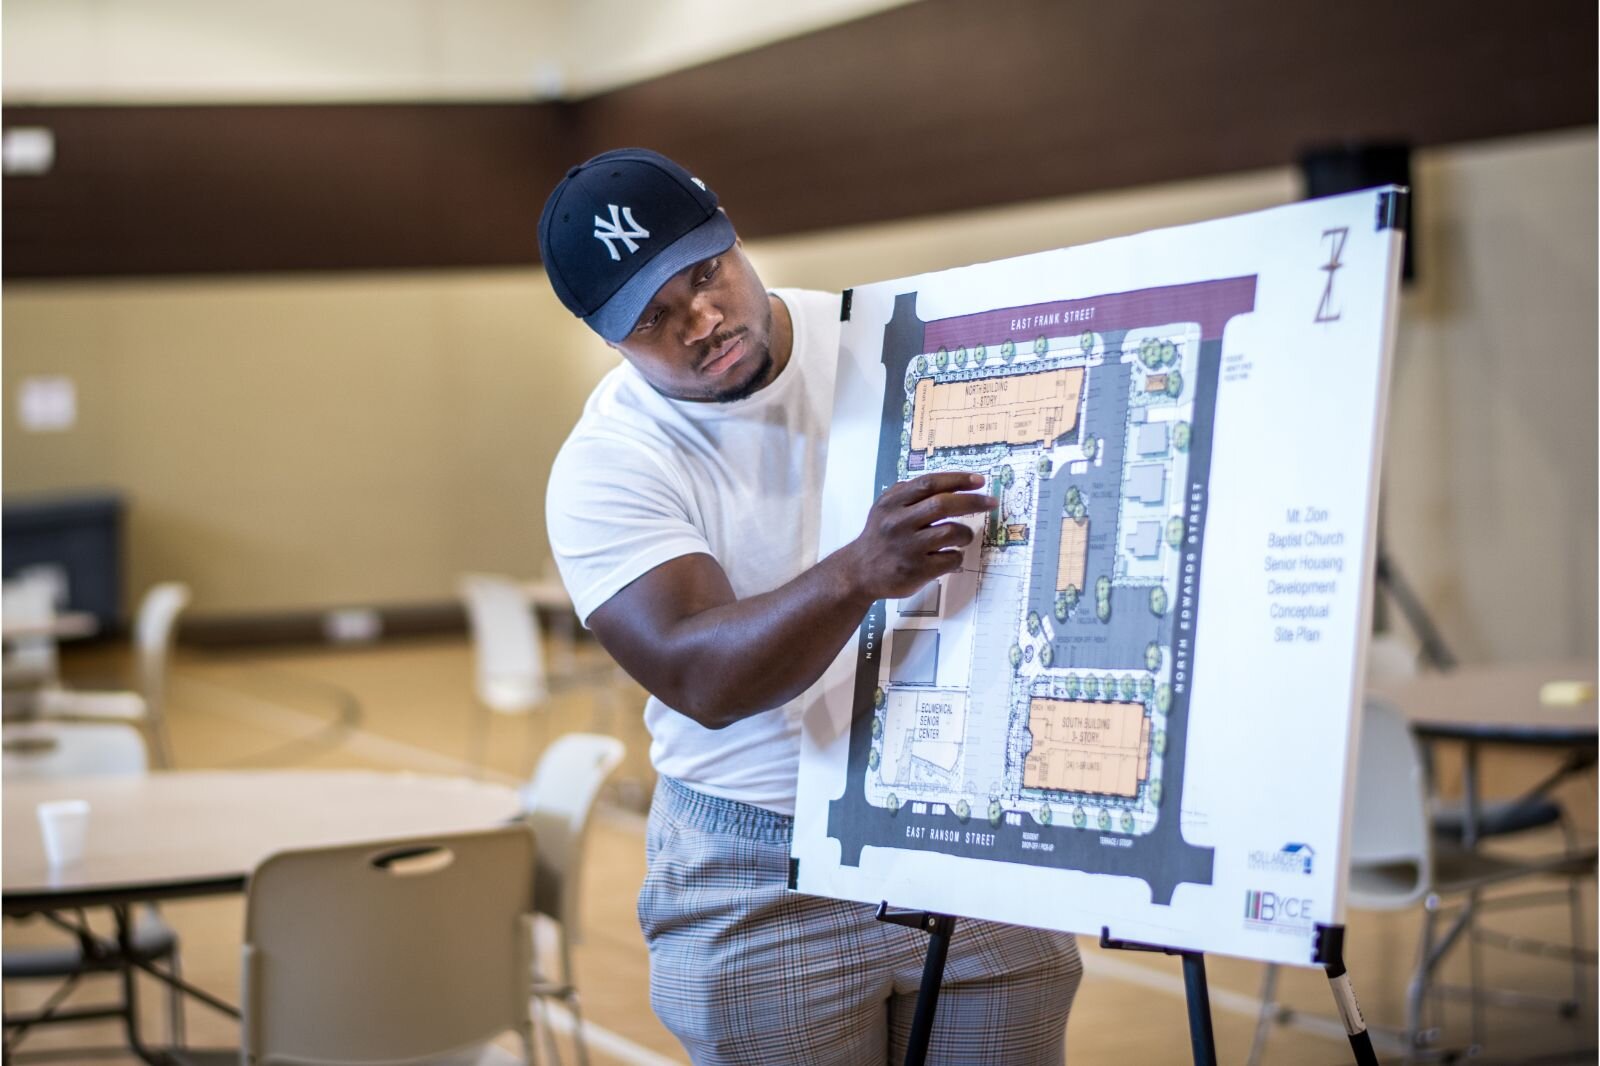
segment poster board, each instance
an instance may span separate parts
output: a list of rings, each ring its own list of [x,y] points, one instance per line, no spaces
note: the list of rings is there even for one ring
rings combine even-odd
[[[984,472],[1001,507],[977,519],[962,569],[904,600],[878,603],[806,699],[791,880],[803,892],[1269,960],[1310,965],[1315,924],[1343,922],[1344,872],[1365,632],[1369,630],[1378,468],[1401,259],[1406,191],[1390,187],[869,286],[847,292],[822,517],[823,555],[856,537],[875,498],[894,482],[943,469]]]

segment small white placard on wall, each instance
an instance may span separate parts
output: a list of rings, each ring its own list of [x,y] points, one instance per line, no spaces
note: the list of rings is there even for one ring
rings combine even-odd
[[[58,432],[72,429],[76,421],[76,396],[74,383],[70,378],[59,376],[25,378],[21,383],[19,397],[19,416],[24,430],[35,432]]]
[[[46,174],[53,168],[55,152],[54,132],[49,128],[35,127],[14,127],[5,131],[0,141],[0,160],[3,164],[3,171],[6,176],[40,176]]]

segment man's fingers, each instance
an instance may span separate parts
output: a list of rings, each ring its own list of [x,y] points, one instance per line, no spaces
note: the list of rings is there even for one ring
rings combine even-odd
[[[980,474],[950,471],[923,475],[891,487],[883,496],[903,506],[908,506],[935,494],[960,492],[980,488],[984,483],[984,477]]]
[[[920,528],[942,520],[987,512],[997,506],[999,502],[995,497],[973,492],[952,492],[929,497],[906,509],[904,516],[911,525]]]
[[[888,592],[897,597],[912,594],[907,582],[916,582],[919,587],[929,581],[961,570],[966,550],[978,536],[963,518],[988,512],[999,505],[998,499],[977,491],[986,483],[982,474],[951,471],[924,475],[891,487],[879,499],[861,537],[867,558],[883,575]]]
[[[962,523],[954,522],[947,522],[930,527],[922,532],[922,543],[929,552],[946,548],[962,548],[971,543],[975,536],[971,528]]]

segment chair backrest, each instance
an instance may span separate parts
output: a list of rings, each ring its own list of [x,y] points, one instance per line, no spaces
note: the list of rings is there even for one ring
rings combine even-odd
[[[145,699],[149,715],[158,716],[164,708],[167,666],[178,616],[190,600],[190,591],[186,585],[176,582],[163,582],[150,588],[140,602],[134,626],[134,642],[139,672],[139,689]]]
[[[549,690],[538,623],[520,583],[509,577],[471,573],[460,580],[460,591],[468,613],[476,661],[476,690],[479,700],[493,710],[503,713],[525,713],[546,698]]]
[[[39,721],[7,725],[3,731],[3,762],[0,771],[8,782],[53,777],[142,774],[148,767],[146,747],[138,729],[130,724]]]
[[[408,1062],[483,1045],[510,1029],[523,1037],[525,1055],[531,1054],[530,1027],[533,836],[524,824],[514,823],[493,830],[280,853],[265,860],[254,873],[248,889],[243,972],[243,1038],[247,1062]]]
[[[6,620],[14,625],[35,625],[44,630],[55,616],[58,582],[45,573],[25,573],[5,581],[0,592],[0,609]],[[51,635],[22,637],[9,642],[5,652],[6,673],[43,682],[55,680],[58,676],[56,641]]]
[[[581,896],[579,881],[590,817],[601,787],[623,759],[625,749],[621,740],[604,735],[576,733],[560,736],[544,753],[529,784],[522,789],[522,806],[538,841],[536,868],[535,903],[538,910],[562,923],[568,940],[575,942],[581,937],[578,909]]]
[[[1371,637],[1368,644],[1366,662],[1366,677],[1370,683],[1403,680],[1415,677],[1419,672],[1418,656],[1400,638],[1392,634],[1379,634]]]
[[[1352,870],[1352,903],[1356,905],[1357,868],[1381,868],[1402,874],[1393,883],[1415,877],[1407,899],[1400,896],[1384,901],[1385,906],[1407,905],[1424,893],[1431,882],[1430,828],[1426,804],[1425,777],[1418,744],[1401,712],[1389,702],[1369,696],[1364,704],[1358,753],[1350,859]]]

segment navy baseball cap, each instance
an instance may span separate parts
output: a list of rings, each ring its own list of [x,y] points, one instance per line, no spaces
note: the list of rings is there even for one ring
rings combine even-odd
[[[645,148],[624,148],[603,153],[571,169],[547,198],[539,223],[538,240],[545,271],[561,302],[606,340],[614,343],[626,337],[661,286],[682,269],[726,251],[737,239],[731,223],[718,208],[718,198],[703,183],[667,157]]]

